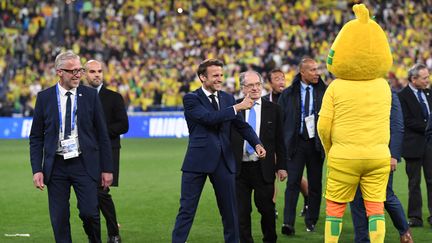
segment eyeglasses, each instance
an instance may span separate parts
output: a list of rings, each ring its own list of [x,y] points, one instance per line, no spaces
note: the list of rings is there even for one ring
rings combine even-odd
[[[75,76],[76,75],[79,73],[79,74],[83,74],[85,71],[85,69],[84,68],[81,68],[77,69],[59,69]]]
[[[257,83],[245,84],[244,87],[249,88],[255,88],[253,87],[260,88],[262,85],[262,83],[260,82]]]

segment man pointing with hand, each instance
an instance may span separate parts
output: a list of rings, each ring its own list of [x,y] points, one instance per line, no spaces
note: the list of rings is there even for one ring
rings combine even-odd
[[[239,232],[235,180],[236,168],[235,161],[230,141],[231,125],[251,145],[259,158],[265,158],[266,152],[252,127],[246,123],[239,112],[251,108],[255,102],[248,96],[240,103],[236,104],[233,95],[221,91],[223,80],[223,63],[216,59],[209,59],[202,62],[199,66],[197,74],[202,83],[202,87],[184,96],[184,112],[189,131],[189,142],[182,168],[181,190],[180,207],[172,235],[172,243],[180,242],[184,243],[187,239],[191,228],[198,204],[199,199],[207,177],[209,177],[214,189],[223,225],[225,243],[239,243]]]

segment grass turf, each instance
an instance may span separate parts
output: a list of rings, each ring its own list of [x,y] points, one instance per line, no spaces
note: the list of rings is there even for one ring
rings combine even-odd
[[[119,222],[121,226],[120,231],[124,242],[170,242],[171,234],[179,204],[181,166],[187,143],[187,139],[126,139],[122,141],[120,181],[120,187],[111,190],[116,206]],[[33,188],[31,169],[29,161],[28,140],[0,140],[0,242],[54,242],[52,231],[49,218],[46,190],[42,192]],[[222,226],[211,183],[207,182],[202,195],[197,213],[188,241],[190,243],[202,243],[223,242]],[[277,222],[278,242],[323,242],[324,214],[324,202],[322,206],[320,219],[315,233],[306,233],[302,217],[297,217],[296,224],[296,235],[289,238],[280,234],[283,210],[283,192],[285,188],[285,183],[278,183],[278,194],[277,208],[279,215]],[[74,242],[87,242],[77,210],[75,194],[71,192],[71,229]],[[395,173],[394,182],[394,190],[406,209],[407,199],[407,179],[402,162]],[[414,242],[432,242],[432,229],[426,222],[428,214],[425,206],[422,211],[426,225],[422,228],[413,228]],[[353,242],[353,227],[348,209],[344,218],[344,224],[340,242]],[[399,236],[387,214],[386,220],[387,224],[386,242],[399,242]],[[259,215],[254,207],[252,218],[254,238],[256,242],[260,242],[262,237],[259,222]],[[28,233],[31,237],[7,237],[4,235],[17,233]],[[106,228],[102,219],[102,235],[104,243],[106,238]],[[298,213],[303,203],[302,196],[299,200]],[[426,191],[422,182],[422,189],[424,196]]]

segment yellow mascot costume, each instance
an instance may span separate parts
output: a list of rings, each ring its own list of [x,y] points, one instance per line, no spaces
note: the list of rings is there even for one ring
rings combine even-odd
[[[371,242],[384,242],[385,234],[384,202],[386,198],[386,187],[390,170],[390,154],[389,150],[390,128],[391,91],[387,81],[383,78],[392,66],[392,56],[386,35],[380,26],[373,20],[369,18],[369,12],[364,4],[357,4],[352,7],[356,18],[345,24],[334,41],[327,59],[327,69],[337,77],[328,87],[323,99],[317,129],[327,156],[327,177],[325,193],[326,205],[325,242],[338,242],[342,227],[342,219],[347,203],[353,200],[356,190],[359,184],[363,196],[369,221],[369,233]]]

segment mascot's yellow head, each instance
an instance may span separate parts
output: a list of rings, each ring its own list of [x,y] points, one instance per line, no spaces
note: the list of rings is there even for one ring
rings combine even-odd
[[[338,78],[349,80],[368,80],[385,77],[386,73],[390,70],[393,61],[387,38],[382,28],[373,20],[369,19],[369,12],[364,4],[357,4],[353,6],[353,10],[356,16],[356,20],[352,20],[345,24],[337,36],[332,46],[327,59],[327,69]]]

